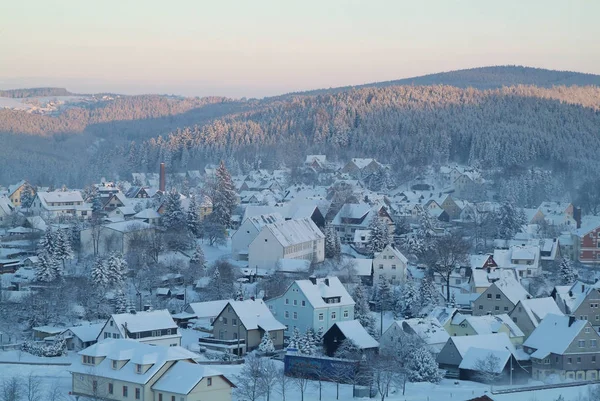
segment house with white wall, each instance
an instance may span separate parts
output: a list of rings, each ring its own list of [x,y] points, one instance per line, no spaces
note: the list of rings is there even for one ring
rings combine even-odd
[[[324,235],[310,218],[304,218],[295,220],[281,221],[264,225],[258,234],[250,244],[248,250],[248,264],[250,269],[274,269],[280,259],[302,259],[317,263],[324,261]]]
[[[167,310],[150,311],[133,313],[114,314],[109,318],[100,332],[97,341],[99,342],[110,339],[132,339],[146,344],[168,346],[177,346],[181,345],[181,334],[179,333],[177,325]]]
[[[92,205],[83,201],[80,191],[55,191],[51,192],[37,192],[30,209],[34,214],[46,216],[50,218],[58,218],[73,217],[81,219],[87,219],[91,217],[92,211]]]
[[[405,281],[407,276],[408,259],[392,244],[388,244],[383,250],[374,257],[373,262],[373,280],[375,284],[383,277],[393,285],[397,285]]]
[[[317,332],[321,330],[326,331],[336,322],[354,320],[354,301],[337,277],[316,278],[313,276],[307,280],[296,280],[288,287],[284,294],[266,301],[275,318],[287,326],[285,335],[289,337],[295,328],[303,332],[310,327]]]
[[[248,260],[248,249],[250,244],[256,237],[265,225],[277,222],[284,221],[284,218],[278,213],[270,213],[268,214],[264,214],[247,217],[232,236],[231,240],[233,257],[239,260]]]

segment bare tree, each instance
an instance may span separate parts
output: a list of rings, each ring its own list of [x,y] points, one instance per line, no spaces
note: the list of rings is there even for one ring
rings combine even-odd
[[[490,385],[491,388],[495,382],[502,377],[503,372],[503,368],[499,357],[490,352],[485,358],[481,358],[476,361],[473,368],[476,372],[476,377],[483,382]]]
[[[236,376],[237,382],[237,386],[235,390],[238,399],[245,401],[255,401],[260,398],[266,393],[263,385],[264,383],[262,378],[265,370],[262,359],[254,354],[249,354],[245,359],[244,365],[240,372],[240,374]]]
[[[65,397],[64,398],[62,387],[61,389],[59,381],[54,381],[47,391],[46,396],[46,401],[64,401]]]
[[[282,398],[281,399],[282,401],[286,401],[286,390],[291,382],[291,378],[285,375],[285,373],[283,369],[282,368],[279,372],[278,379],[277,377],[279,392]]]
[[[466,262],[468,252],[470,248],[470,244],[457,233],[451,235],[447,235],[435,239],[429,250],[425,255],[426,260],[433,271],[441,276],[446,285],[446,301],[450,300],[450,278],[453,271],[461,264]]]
[[[369,361],[369,365],[372,376],[372,383],[376,390],[380,396],[381,401],[384,401],[393,385],[401,382],[403,374],[398,368],[397,363],[397,359],[392,355],[384,355],[372,356]]]
[[[281,373],[272,360],[268,359],[263,359],[263,369],[261,377],[261,387],[265,396],[266,401],[270,401],[270,397],[272,392],[276,385],[278,380]]]
[[[25,392],[26,397],[25,397],[27,401],[37,401],[40,399],[41,389],[41,383],[42,385],[41,379],[37,376],[33,375],[33,373],[30,373],[27,378],[25,384]]]
[[[301,401],[304,401],[304,396],[310,382],[310,380],[307,374],[299,373],[298,376],[292,377],[291,380],[292,385],[298,390],[301,396]]]
[[[21,401],[23,398],[22,390],[22,386],[20,378],[16,376],[8,377],[3,379],[2,383],[0,397],[1,395],[1,401]]]

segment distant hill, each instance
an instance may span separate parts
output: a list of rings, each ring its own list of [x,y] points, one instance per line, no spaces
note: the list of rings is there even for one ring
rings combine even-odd
[[[74,94],[70,92],[65,88],[41,87],[43,88],[28,88],[22,89],[4,90],[0,90],[0,97],[17,98],[37,97],[58,96],[69,96]]]
[[[462,88],[493,89],[505,86],[532,85],[539,87],[568,86],[574,85],[581,86],[600,86],[600,75],[591,74],[568,71],[562,71],[520,66],[490,66],[425,75],[417,77],[359,85],[299,92],[292,94],[311,95],[342,92],[353,88],[382,87],[405,85],[425,86],[434,85],[447,85]]]

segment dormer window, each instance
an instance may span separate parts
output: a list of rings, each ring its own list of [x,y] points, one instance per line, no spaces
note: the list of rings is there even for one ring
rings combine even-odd
[[[142,372],[142,365],[140,364],[136,364],[136,373],[141,374]]]
[[[113,360],[112,363],[112,369],[117,369],[118,364],[116,360]]]
[[[83,364],[92,365],[96,364],[95,363],[95,358],[91,356],[89,356],[83,355]]]

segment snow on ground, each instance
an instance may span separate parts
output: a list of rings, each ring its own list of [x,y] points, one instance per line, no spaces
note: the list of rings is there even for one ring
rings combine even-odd
[[[34,363],[72,363],[73,360],[78,357],[77,351],[68,351],[67,355],[60,357],[52,358],[44,357],[40,357],[30,354],[26,352],[15,350],[8,351],[0,351],[0,364],[7,362]]]
[[[182,347],[189,349],[190,345],[197,345],[199,338],[203,338],[211,336],[210,334],[196,330],[190,329],[178,329],[182,335],[181,343]]]
[[[383,329],[382,333],[384,333],[392,324],[396,319],[394,319],[393,314],[392,312],[388,311],[383,313]],[[381,316],[380,312],[376,312],[372,311],[371,313],[374,318],[376,323],[375,327],[379,331],[381,327]]]

